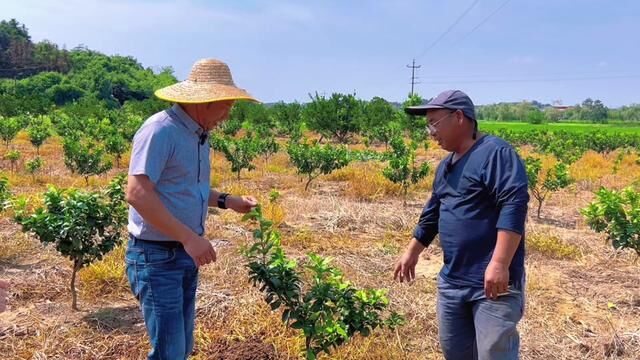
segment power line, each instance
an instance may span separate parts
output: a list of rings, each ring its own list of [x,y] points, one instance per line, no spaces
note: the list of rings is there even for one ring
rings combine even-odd
[[[619,73],[621,71],[610,71],[606,72],[576,72],[572,73],[564,72],[555,72],[532,74],[505,74],[501,75],[493,74],[477,74],[461,75],[457,74],[451,75],[440,75],[426,76],[423,78],[432,79],[442,79],[439,81],[457,81],[454,79],[468,79],[473,78],[477,79],[498,78],[500,80],[499,78],[525,78],[528,76],[547,78],[555,78],[559,76],[572,78],[575,77],[623,77],[628,75]]]
[[[454,45],[459,43],[465,39],[479,28],[484,24],[492,17],[497,13],[505,6],[511,1],[509,0],[505,0],[501,5],[492,12],[478,24],[468,32],[452,44]]]
[[[449,27],[428,47],[416,58],[420,58],[423,56],[430,50],[434,47],[453,29],[467,14],[467,13],[471,11],[479,1],[480,0],[475,0]]]
[[[463,83],[466,84],[497,83],[515,83],[538,82],[551,82],[574,81],[602,80],[619,79],[636,78],[640,78],[640,74],[634,74],[630,75],[608,76],[579,77],[567,78],[551,78],[529,79],[512,79],[490,80],[472,80],[464,81],[466,80],[459,81],[455,80],[449,81],[441,81],[429,82],[432,84],[450,84],[454,83],[459,84]]]

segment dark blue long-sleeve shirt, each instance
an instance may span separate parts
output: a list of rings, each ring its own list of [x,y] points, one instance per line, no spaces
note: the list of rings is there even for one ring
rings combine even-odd
[[[513,148],[502,139],[490,135],[486,135],[481,138],[459,159],[453,164],[451,154],[440,163],[435,174],[432,196],[425,206],[413,235],[423,245],[428,246],[438,233],[444,256],[444,265],[440,273],[444,280],[459,286],[484,286],[484,273],[492,257],[497,240],[497,230],[510,230],[523,236],[510,265],[510,283],[519,288],[524,272],[524,231],[529,197],[527,189],[527,176],[523,163]]]

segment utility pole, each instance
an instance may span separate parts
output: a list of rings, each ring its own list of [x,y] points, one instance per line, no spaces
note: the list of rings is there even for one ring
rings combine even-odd
[[[417,84],[420,82],[416,82],[415,70],[421,67],[421,65],[416,65],[415,63],[415,59],[413,59],[412,64],[413,65],[405,65],[412,70],[411,83],[411,90],[410,95],[413,96],[414,92],[414,88],[415,84]]]

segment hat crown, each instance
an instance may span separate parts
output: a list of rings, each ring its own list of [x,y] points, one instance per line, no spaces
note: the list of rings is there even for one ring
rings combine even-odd
[[[229,67],[224,62],[214,59],[202,59],[195,63],[192,68],[188,80],[189,81],[197,83],[211,83],[230,86],[235,86]]]

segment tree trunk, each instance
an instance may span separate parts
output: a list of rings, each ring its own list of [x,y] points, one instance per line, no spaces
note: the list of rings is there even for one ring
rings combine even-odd
[[[72,309],[76,311],[78,311],[79,310],[77,306],[77,294],[75,284],[76,276],[77,272],[80,268],[82,263],[80,259],[75,259],[74,262],[73,270],[71,280],[72,305]]]
[[[313,359],[312,355],[311,354],[311,337],[306,337],[305,342],[306,351],[305,352],[305,358],[308,359]]]
[[[407,205],[407,197],[408,189],[407,187],[403,187],[403,206],[406,207]]]
[[[305,187],[305,191],[307,191],[310,184],[313,179],[311,176],[309,176],[308,181],[306,183]]]
[[[540,199],[538,199],[537,216],[538,220],[539,219],[541,218],[541,214],[542,200]]]

